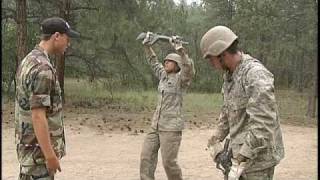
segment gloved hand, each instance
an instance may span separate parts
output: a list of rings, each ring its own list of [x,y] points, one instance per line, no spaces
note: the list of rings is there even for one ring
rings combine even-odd
[[[171,45],[176,51],[180,51],[184,50],[184,49],[181,42],[178,40],[177,41],[177,36],[172,36],[169,41]]]
[[[240,177],[245,168],[247,162],[240,162],[236,159],[232,158],[231,161],[232,161],[232,165],[230,169],[230,171],[228,175],[228,180],[239,180]]]
[[[208,148],[210,152],[210,156],[213,158],[214,162],[216,162],[216,158],[218,154],[219,154],[223,151],[223,147],[221,143],[219,142],[217,142],[213,144],[208,144]]]
[[[143,45],[149,45],[150,46],[151,38],[150,34],[151,36],[152,33],[148,31],[146,34],[146,35],[142,42]]]

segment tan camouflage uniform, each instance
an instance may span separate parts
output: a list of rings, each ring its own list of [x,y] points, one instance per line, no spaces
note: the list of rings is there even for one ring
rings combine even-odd
[[[17,70],[16,79],[16,85],[15,118],[15,137],[17,148],[17,154],[20,167],[20,171],[19,180],[31,180],[35,179],[42,180],[50,180],[54,178],[53,176],[49,176],[45,163],[45,159],[36,138],[33,128],[31,113],[31,109],[36,108],[47,108],[46,112],[51,141],[54,150],[58,158],[61,159],[65,154],[65,142],[62,109],[61,91],[56,74],[56,70],[52,66],[47,55],[42,48],[37,45],[22,61]]]
[[[144,142],[141,153],[140,172],[141,180],[154,180],[154,174],[156,169],[158,158],[158,150],[161,149],[162,160],[165,171],[169,180],[182,180],[182,174],[181,169],[177,163],[177,158],[182,136],[182,131],[184,128],[184,121],[181,112],[183,98],[183,94],[191,82],[192,77],[194,73],[193,61],[185,54],[182,58],[182,62],[179,66],[181,70],[179,73],[167,74],[162,64],[160,63],[155,55],[151,55],[148,59],[151,66],[157,78],[160,80],[158,88],[158,103],[152,119],[151,131],[147,135]]]
[[[217,128],[212,138],[212,141],[222,141],[230,132],[230,143],[234,159],[240,154],[249,158],[248,166],[240,179],[247,180],[265,180],[272,179],[274,171],[274,166],[277,165],[284,156],[284,149],[278,111],[274,91],[274,83],[273,74],[266,69],[259,61],[246,54],[242,54],[242,59],[232,74],[225,73],[223,86],[222,90],[224,101]]]

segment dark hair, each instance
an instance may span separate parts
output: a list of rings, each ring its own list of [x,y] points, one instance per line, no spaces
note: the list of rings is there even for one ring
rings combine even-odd
[[[179,66],[177,62],[176,64],[176,73],[180,72],[181,68]]]
[[[234,42],[233,40],[233,43],[225,50],[231,54],[236,54],[238,50],[239,52],[240,48],[238,46],[238,44],[239,42],[237,38]]]
[[[50,39],[52,35],[50,34],[51,35],[47,34],[42,34],[40,37],[41,40],[48,41]]]

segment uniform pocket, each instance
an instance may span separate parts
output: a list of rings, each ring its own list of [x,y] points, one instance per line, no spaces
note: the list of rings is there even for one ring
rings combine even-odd
[[[178,88],[177,83],[177,79],[171,78],[170,78],[166,81],[165,86],[165,92],[172,93],[176,93]]]
[[[163,118],[161,123],[166,126],[170,129],[180,129],[184,127],[184,124],[180,116],[179,117],[177,112],[169,112],[171,111],[163,113]]]
[[[17,147],[17,152],[19,163],[23,166],[30,166],[39,164],[43,164],[45,163],[45,159],[40,147],[38,146],[33,146],[29,147],[22,144],[18,144]]]
[[[245,138],[245,134],[241,134],[232,139],[231,146],[232,151],[233,155],[233,156],[235,159],[238,155],[241,148],[244,143]]]

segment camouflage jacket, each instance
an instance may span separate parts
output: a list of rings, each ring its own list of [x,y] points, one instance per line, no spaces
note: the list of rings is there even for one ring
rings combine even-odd
[[[249,158],[249,162],[246,171],[249,172],[260,170],[273,166],[279,163],[284,156],[284,148],[280,126],[279,116],[274,91],[274,83],[273,74],[266,69],[259,61],[246,54],[242,54],[242,59],[232,74],[227,72],[224,76],[224,82],[222,90],[224,102],[219,119],[218,126],[213,136],[216,140],[222,141],[230,133],[230,146],[232,149],[234,159],[240,154]]]
[[[191,60],[186,53],[182,58],[182,63],[179,65],[181,70],[177,73],[167,74],[162,64],[160,63],[155,55],[151,55],[148,59],[153,71],[154,71],[155,75],[159,80],[158,91],[158,101],[156,109],[153,116],[152,121],[151,127],[158,130],[163,131],[180,131],[184,129],[184,122],[183,117],[181,113],[183,97],[183,93],[185,93],[186,89],[190,86],[193,74],[194,74],[194,69],[192,60]]]
[[[37,164],[41,164],[45,163],[44,155],[41,150],[34,133],[31,113],[31,109],[42,107],[47,108],[46,113],[51,141],[51,143],[59,159],[65,155],[65,142],[63,122],[62,107],[61,91],[55,69],[51,64],[47,55],[42,48],[37,45],[22,61],[17,70],[16,77],[16,88],[15,111],[15,136],[17,147],[18,160],[21,166],[31,166]]]

